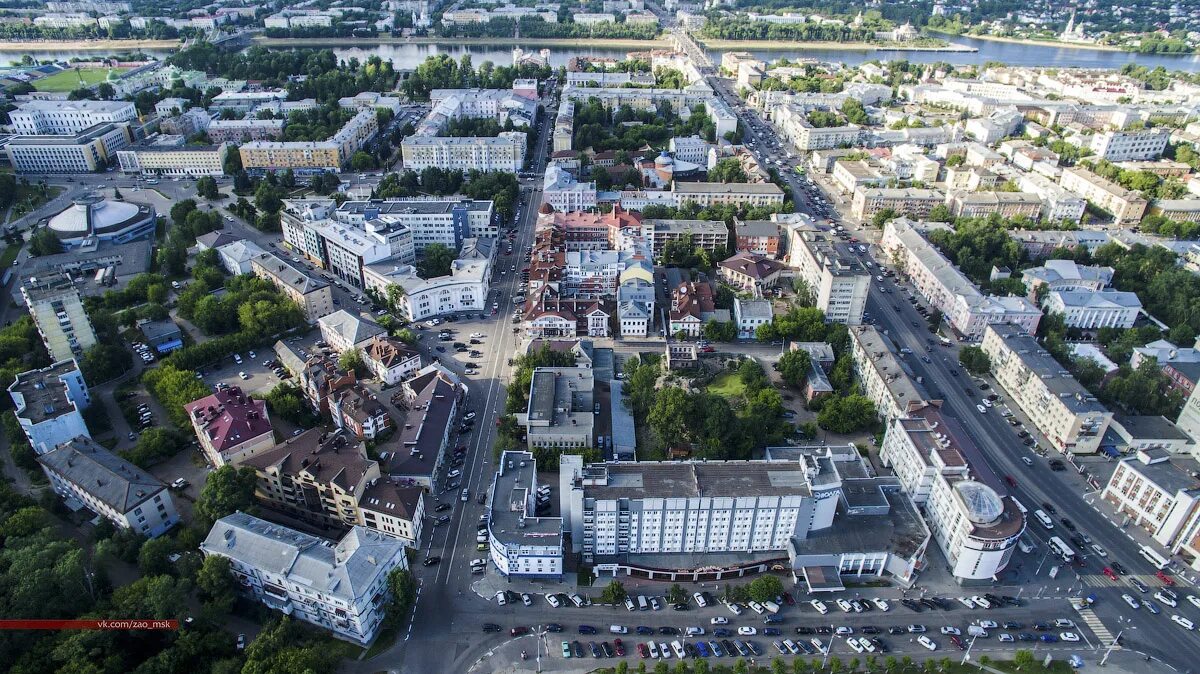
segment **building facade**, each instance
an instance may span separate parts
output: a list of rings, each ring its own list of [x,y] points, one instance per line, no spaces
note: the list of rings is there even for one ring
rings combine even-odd
[[[41,455],[77,437],[91,437],[81,413],[90,406],[91,400],[86,383],[75,360],[59,361],[47,367],[18,374],[8,390],[14,404],[16,418],[36,454]]]
[[[53,274],[29,279],[21,288],[21,294],[46,348],[53,362],[69,361],[82,357],[85,351],[98,342],[77,288],[66,274]]]

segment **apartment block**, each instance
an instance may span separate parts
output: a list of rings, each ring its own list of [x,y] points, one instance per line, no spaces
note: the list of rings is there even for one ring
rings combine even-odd
[[[199,549],[206,556],[219,556],[229,559],[232,572],[241,591],[252,599],[300,620],[330,631],[334,636],[365,646],[375,638],[384,619],[390,595],[387,579],[393,568],[407,569],[405,545],[400,539],[361,527],[354,527],[335,543],[239,512],[216,521]]]
[[[412,246],[418,253],[430,244],[437,243],[458,250],[467,238],[496,238],[500,232],[494,214],[494,201],[451,197],[360,201],[348,201],[341,204],[333,216],[335,220],[371,231],[370,221],[376,220],[382,223],[403,225],[411,231]]]
[[[77,288],[72,279],[67,274],[50,274],[28,279],[21,287],[21,294],[53,363],[81,358],[85,352],[98,342]]]
[[[874,403],[878,414],[884,420],[908,416],[931,405],[940,405],[942,401],[932,399],[919,377],[915,376],[903,361],[892,341],[872,325],[857,325],[850,328],[851,355],[865,395]]]
[[[495,137],[408,136],[401,144],[404,168],[418,171],[427,167],[449,169],[518,172],[524,166],[527,143],[526,132],[502,132]]]
[[[1139,193],[1127,189],[1081,167],[1071,167],[1064,169],[1060,182],[1063,188],[1074,192],[1100,208],[1112,214],[1118,223],[1123,224],[1139,223],[1145,213],[1148,203]]]
[[[913,282],[918,292],[935,308],[939,310],[954,329],[969,339],[979,339],[988,324],[1009,323],[1017,325],[1030,334],[1035,332],[1042,316],[1041,311],[1029,300],[1022,297],[985,295],[930,243],[922,235],[910,220],[899,218],[886,223],[880,246],[897,264],[902,274]]]
[[[872,188],[858,188],[852,197],[851,212],[852,216],[861,221],[868,220],[881,211],[890,210],[898,215],[919,219],[925,219],[933,207],[945,202],[945,195],[937,190],[912,188],[898,189]]]
[[[1018,186],[1022,191],[1034,194],[1041,198],[1042,202],[1041,217],[1046,221],[1056,223],[1060,222],[1077,223],[1081,220],[1086,209],[1086,200],[1063,188],[1060,184],[1038,173],[1027,172],[1021,174],[1018,178]]]
[[[953,576],[960,582],[989,582],[1009,565],[1026,524],[1023,513],[1011,498],[1003,495],[1006,491],[995,474],[983,462],[981,453],[958,423],[933,408],[925,408],[912,415],[892,419],[888,424],[880,451],[880,461],[894,470],[904,489],[918,505],[923,506],[926,522],[950,565]]]
[[[673,186],[673,194],[677,204],[693,203],[703,208],[717,204],[729,204],[755,206],[765,206],[782,205],[784,198],[783,191],[773,183],[717,183],[695,182],[676,182]]]
[[[263,253],[251,259],[251,271],[260,278],[268,280],[290,299],[302,308],[309,323],[314,323],[320,318],[334,312],[331,288],[325,281],[310,276],[302,269],[270,253]]]
[[[239,150],[244,168],[249,171],[281,170],[290,168],[302,174],[324,171],[339,172],[342,166],[378,132],[377,114],[372,110],[361,110],[327,140],[316,142],[292,141],[270,141],[258,140],[240,145]]]
[[[664,245],[669,241],[678,240],[690,235],[693,245],[711,252],[721,251],[727,248],[729,239],[729,230],[723,221],[715,220],[646,219],[641,221],[644,236],[651,244],[652,252],[655,257],[661,255]]]
[[[788,262],[805,281],[817,307],[825,313],[827,320],[852,325],[861,325],[870,285],[870,274],[856,256],[843,254],[836,246],[833,237],[802,216],[781,216],[787,230],[788,242]]]
[[[1045,312],[1062,315],[1066,326],[1088,330],[1094,330],[1107,327],[1127,329],[1133,327],[1142,309],[1142,305],[1136,293],[1119,291],[1111,289],[1099,290],[1054,290],[1048,293],[1042,305]]]
[[[238,386],[220,388],[213,394],[189,403],[184,406],[206,460],[214,467],[220,467],[227,464],[238,465],[247,459],[270,449],[275,445],[273,428],[268,415],[265,401],[248,397]]]
[[[947,200],[951,213],[956,217],[985,217],[994,213],[1006,218],[1021,217],[1037,220],[1043,207],[1042,199],[1036,194],[1024,192],[956,192],[949,195]]]
[[[180,177],[223,176],[225,159],[228,152],[228,145],[224,143],[217,145],[190,145],[182,135],[161,135],[144,140],[116,153],[120,171],[129,174]]]
[[[502,453],[490,490],[487,536],[490,557],[496,569],[504,577],[561,579],[563,571],[563,517],[537,517],[538,489],[535,458],[531,452],[510,450]]]
[[[16,418],[36,454],[41,455],[77,437],[91,437],[81,413],[90,406],[91,400],[86,383],[75,360],[65,360],[41,369],[19,373],[8,389],[14,404]]]
[[[858,125],[850,124],[828,127],[815,127],[807,120],[807,108],[794,105],[784,105],[774,109],[773,118],[785,136],[802,152],[827,149],[858,144],[863,130]]]
[[[782,251],[781,227],[779,223],[769,220],[749,220],[745,221],[734,218],[735,247],[738,252],[746,252],[772,258],[777,258]]]
[[[1112,419],[1112,414],[1066,371],[1033,337],[1017,326],[1005,324],[987,326],[981,346],[991,361],[993,375],[1008,395],[1044,436],[1059,450],[1076,454],[1097,453],[1102,438]]]
[[[1091,135],[1089,147],[1098,158],[1113,162],[1148,160],[1155,160],[1161,157],[1171,135],[1171,130],[1163,127],[1137,130],[1111,130]]]
[[[166,532],[180,520],[168,487],[146,471],[117,456],[88,437],[80,436],[64,443],[37,457],[55,492],[64,498],[78,503],[121,528],[149,538],[154,538]]]
[[[207,129],[210,140],[215,143],[245,143],[250,141],[267,140],[277,140],[282,138],[286,119],[267,119],[245,118],[227,120],[219,119],[211,121]]]

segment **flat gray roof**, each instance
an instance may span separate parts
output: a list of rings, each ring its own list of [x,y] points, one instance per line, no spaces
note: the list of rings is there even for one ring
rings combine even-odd
[[[1035,373],[1051,393],[1055,394],[1074,413],[1107,412],[1107,408],[1102,404],[1085,388],[1047,351],[1031,336],[1018,326],[1006,323],[989,325],[986,329],[995,331],[1009,350],[1013,352],[1026,368]]]
[[[562,546],[562,517],[535,517],[528,511],[532,503],[532,493],[536,486],[536,461],[531,453],[523,451],[508,451],[502,455],[499,469],[495,476],[490,506],[491,510],[489,529],[491,534],[507,545]]]
[[[591,485],[586,488],[586,497],[606,500],[619,499],[711,497],[806,496],[812,492],[802,464],[774,461],[725,461],[721,462],[619,462],[607,464],[609,485]]]
[[[79,371],[79,367],[75,360],[71,359],[55,363],[48,367],[18,374],[8,389],[11,393],[17,393],[22,396],[24,407],[17,415],[35,424],[58,417],[65,413],[76,411],[76,407],[68,397],[67,386],[61,380],[59,376]]]

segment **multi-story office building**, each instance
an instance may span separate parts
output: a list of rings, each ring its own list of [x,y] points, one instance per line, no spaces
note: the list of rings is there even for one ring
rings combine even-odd
[[[586,466],[579,455],[564,455],[560,460],[559,487],[564,530],[570,532],[573,549],[600,574],[624,571],[668,581],[718,580],[787,563],[798,583],[806,583],[810,592],[840,590],[842,577],[877,578],[889,572],[900,584],[909,585],[926,551],[930,533],[894,478],[872,478],[852,447],[768,447],[766,461],[611,462]],[[838,533],[854,531],[853,537]]]
[[[898,189],[876,188],[857,188],[852,199],[851,210],[852,216],[860,221],[868,220],[881,211],[890,210],[897,215],[921,219],[925,219],[933,208],[946,200],[944,194],[937,190],[912,188]]]
[[[554,164],[549,164],[545,170],[542,194],[542,200],[560,212],[574,212],[595,209],[597,200],[597,190],[595,182],[580,182],[567,170]]]
[[[815,127],[807,119],[808,110],[804,107],[796,105],[782,105],[775,109],[773,119],[785,136],[802,152],[827,149],[857,144],[863,131],[858,125],[850,124],[828,127]]]
[[[1100,291],[1111,283],[1115,271],[1110,267],[1088,266],[1080,265],[1072,260],[1047,260],[1042,266],[1028,268],[1022,271],[1021,279],[1032,298],[1037,292],[1039,287],[1046,286],[1048,292],[1057,291]]]
[[[77,288],[67,274],[48,274],[27,280],[21,288],[21,294],[53,363],[81,358],[83,353],[98,342]]]
[[[261,253],[251,259],[251,271],[260,278],[268,280],[290,299],[302,308],[309,323],[315,323],[319,318],[334,312],[330,285],[321,279],[312,277],[289,262],[270,253]]]
[[[563,571],[563,519],[559,517],[538,517],[536,503],[538,490],[535,458],[531,452],[509,450],[502,454],[490,490],[487,530],[490,557],[498,572],[507,578],[520,577],[561,579]]]
[[[364,270],[365,287],[376,291],[384,298],[392,297],[391,287],[398,287],[404,290],[395,300],[396,309],[407,321],[417,321],[445,314],[466,311],[480,312],[486,308],[490,275],[490,265],[486,260],[459,260],[452,261],[450,275],[423,280],[411,265],[397,265],[382,263],[366,266]]]
[[[865,394],[875,405],[878,415],[885,420],[907,416],[931,405],[940,405],[942,401],[933,399],[924,387],[923,382],[909,370],[891,340],[871,325],[858,325],[850,329],[851,352],[856,371]]]
[[[274,446],[274,432],[264,401],[249,397],[238,386],[221,388],[213,394],[189,403],[184,406],[206,460],[214,467],[220,467],[227,464],[238,465],[247,459],[270,449]]]
[[[1036,427],[1057,449],[1077,454],[1096,453],[1113,415],[1065,370],[1035,339],[1021,328],[1010,324],[988,325],[980,346],[989,357],[996,380]]]
[[[690,235],[693,245],[711,252],[724,250],[728,247],[729,233],[724,221],[663,219],[646,219],[641,221],[644,238],[650,242],[653,256],[658,257],[661,253],[666,242],[678,240]]]
[[[957,217],[984,217],[995,213],[1005,218],[1022,217],[1036,220],[1042,211],[1043,205],[1041,198],[1036,194],[1025,192],[957,192],[951,194],[948,199],[951,214]]]
[[[248,112],[261,105],[288,100],[288,91],[280,89],[279,90],[241,91],[224,91],[212,99],[212,107],[219,110],[230,110],[236,112]]]
[[[207,132],[210,140],[215,143],[242,143],[261,140],[277,140],[282,137],[286,120],[280,119],[267,119],[246,118],[226,120],[219,119],[212,120],[207,128]]]
[[[788,239],[788,263],[805,282],[814,300],[814,306],[822,310],[830,321],[852,325],[861,324],[870,285],[870,274],[856,256],[843,254],[836,246],[832,237],[803,216],[785,216],[780,218],[786,227]]]
[[[880,246],[897,264],[902,274],[912,281],[918,292],[935,308],[942,312],[950,325],[962,335],[971,339],[979,339],[988,324],[1009,323],[1018,325],[1030,334],[1035,332],[1043,313],[1024,297],[984,295],[963,274],[917,231],[912,221],[898,217],[886,224]]]
[[[302,174],[326,171],[340,172],[341,166],[348,162],[353,154],[365,145],[378,131],[377,114],[372,110],[361,110],[327,140],[318,142],[292,141],[252,141],[239,147],[243,167],[250,171],[282,170],[290,168]]]
[[[64,498],[79,502],[96,514],[109,520],[118,527],[151,538],[161,535],[177,523],[179,516],[166,485],[144,470],[117,456],[88,437],[80,436],[64,443],[37,457],[55,492]]]
[[[516,414],[517,423],[526,428],[528,447],[532,448],[586,448],[595,446],[594,421],[598,402],[594,396],[594,374],[590,368],[578,367],[539,367],[534,370],[530,386],[529,400],[526,412]]]
[[[1100,290],[1054,290],[1048,293],[1043,303],[1043,309],[1048,313],[1062,315],[1066,326],[1088,330],[1110,327],[1127,329],[1133,326],[1142,309],[1142,305],[1136,293],[1119,291],[1111,289]]]
[[[1096,206],[1112,214],[1119,224],[1136,223],[1140,221],[1145,213],[1148,203],[1140,193],[1129,190],[1081,167],[1071,167],[1063,170],[1061,182],[1062,187],[1079,195]]]
[[[15,407],[15,417],[35,452],[40,455],[49,452],[59,445],[78,437],[91,437],[81,412],[90,406],[91,400],[86,384],[75,360],[64,360],[44,368],[18,374],[8,390]]]
[[[728,204],[766,207],[783,204],[783,191],[773,183],[719,183],[697,182],[675,182],[672,190],[676,204],[694,203],[702,208],[718,204]]]
[[[85,100],[72,101],[60,100],[32,100],[19,104],[17,109],[9,112],[11,132],[24,136],[65,135],[76,135],[94,126],[136,121],[138,116],[133,102]]]
[[[339,222],[365,227],[370,220],[377,220],[383,223],[405,225],[411,232],[412,247],[418,252],[434,242],[458,250],[466,238],[494,238],[498,236],[498,225],[494,217],[494,202],[457,197],[360,201],[348,201],[341,204],[333,217]]]
[[[942,415],[934,408],[926,408],[910,416],[897,417],[889,422],[880,452],[880,461],[894,470],[904,489],[918,505],[924,505],[925,519],[951,567],[953,576],[960,581],[990,581],[1008,566],[1025,526],[1024,515],[1012,499],[1002,496],[1004,490],[998,479],[982,461],[982,455],[955,421]]]
[[[1194,460],[1173,458],[1164,449],[1139,450],[1134,456],[1121,458],[1102,493],[1102,498],[1110,503],[1127,522],[1143,529],[1158,543],[1175,552],[1183,545],[1195,543],[1188,535],[1196,536],[1196,519],[1200,514],[1200,482],[1194,477],[1197,466]]]
[[[228,145],[224,143],[217,145],[189,145],[183,136],[161,135],[144,140],[116,153],[121,172],[131,174],[180,177],[223,176]]]
[[[1171,136],[1171,130],[1167,128],[1150,128],[1137,130],[1111,130],[1091,135],[1089,146],[1093,154],[1099,158],[1112,162],[1147,160],[1154,160],[1161,157]]]
[[[405,545],[400,539],[361,527],[355,526],[338,542],[334,543],[240,512],[217,520],[199,550],[206,556],[220,556],[228,559],[238,587],[253,599],[292,617],[331,631],[335,636],[363,645],[369,644],[376,636],[384,618],[389,598],[388,575],[396,568],[407,568]]]
[[[406,169],[418,171],[428,167],[448,169],[518,172],[524,166],[527,143],[526,132],[509,131],[501,133],[494,137],[409,136],[402,141],[403,164]]]
[[[94,125],[72,135],[33,135],[12,137],[5,146],[9,161],[17,173],[89,173],[101,171],[113,161],[118,151],[128,146],[133,139],[133,134],[128,123]]]

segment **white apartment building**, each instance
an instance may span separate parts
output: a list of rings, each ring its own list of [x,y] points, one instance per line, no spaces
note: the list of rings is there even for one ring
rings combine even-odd
[[[136,106],[131,102],[82,100],[76,101],[53,100],[32,100],[20,104],[17,109],[9,112],[10,128],[16,135],[74,135],[99,124],[137,122]]]
[[[1184,544],[1192,543],[1189,537],[1195,535],[1195,519],[1200,512],[1200,482],[1193,476],[1197,467],[1195,461],[1190,459],[1172,458],[1165,449],[1139,450],[1134,456],[1121,459],[1102,493],[1102,498],[1112,504],[1123,520],[1148,532],[1157,543],[1174,551]]]
[[[728,204],[758,206],[770,206],[783,204],[784,193],[775,183],[718,183],[696,182],[674,182],[672,192],[676,205],[681,205],[691,202],[703,208],[716,204]]]
[[[706,141],[698,136],[693,135],[686,137],[674,137],[670,139],[668,149],[677,160],[703,166],[708,166],[709,152],[712,146]]]
[[[987,326],[981,345],[990,360],[994,376],[1013,402],[1025,413],[1041,433],[1059,450],[1076,454],[1097,453],[1101,441],[1112,419],[1112,414],[1081,385],[1030,335],[1017,326],[1008,324]]]
[[[1071,167],[1063,170],[1061,182],[1062,187],[1079,195],[1100,208],[1111,213],[1119,224],[1133,224],[1139,222],[1144,215],[1148,204],[1147,200],[1138,193],[1127,189],[1081,167]]]
[[[448,196],[450,197],[360,201],[348,201],[339,206],[332,217],[338,222],[364,227],[373,220],[390,225],[403,225],[411,231],[412,246],[417,253],[434,242],[458,250],[466,238],[497,238],[499,231],[494,216],[494,201]],[[405,257],[397,249],[396,253],[401,258]]]
[[[928,406],[933,402],[924,387],[903,362],[891,340],[871,325],[859,325],[850,328],[851,355],[865,396],[874,403],[879,417],[885,420],[908,416]]]
[[[21,295],[53,362],[69,361],[82,357],[85,351],[97,343],[97,339],[77,289],[70,277],[64,274],[51,274],[28,279],[21,288]]]
[[[507,578],[519,577],[561,579],[563,571],[563,519],[559,517],[539,517],[535,515],[538,490],[535,459],[532,453],[524,451],[505,451],[502,455],[490,489],[489,508],[490,516],[487,521],[487,534],[490,558],[500,574]]]
[[[374,289],[385,299],[389,297],[390,286],[398,286],[404,291],[398,299],[397,310],[406,321],[418,321],[446,314],[467,311],[478,312],[486,310],[491,266],[488,261],[458,259],[451,262],[451,273],[446,276],[423,279],[418,276],[415,268],[409,265],[398,266],[386,263],[365,266],[364,270],[365,288]]]
[[[545,171],[542,194],[542,202],[550,204],[557,212],[584,211],[594,209],[597,203],[597,190],[595,182],[580,182],[569,172],[556,164],[549,164]]]
[[[524,132],[502,132],[495,137],[471,137],[409,136],[402,141],[403,168],[417,171],[429,167],[448,169],[517,172],[524,166],[528,135]]]
[[[1017,179],[1019,187],[1022,191],[1035,194],[1041,198],[1042,202],[1041,218],[1049,222],[1057,222],[1079,223],[1086,209],[1086,200],[1067,190],[1052,180],[1035,172],[1022,172]]]
[[[913,282],[918,291],[932,306],[940,311],[954,329],[969,339],[979,339],[988,324],[1009,323],[1018,325],[1030,334],[1035,332],[1042,316],[1041,311],[1026,298],[1011,296],[1004,297],[985,295],[917,231],[912,221],[898,217],[886,224],[880,246],[889,257],[896,262],[901,272]]]
[[[75,501],[119,527],[153,539],[166,532],[179,521],[179,516],[166,485],[144,470],[119,457],[86,436],[80,436],[64,443],[37,457],[53,488],[61,497]]]
[[[858,144],[863,130],[858,125],[852,124],[830,127],[814,127],[807,119],[807,109],[796,105],[784,105],[774,110],[773,120],[783,133],[800,151],[805,152]]]
[[[1049,313],[1061,314],[1067,327],[1093,330],[1108,327],[1129,329],[1133,326],[1142,309],[1142,305],[1136,293],[1119,291],[1111,289],[1099,290],[1057,290],[1049,292],[1043,303],[1043,310]]]
[[[91,437],[81,413],[90,406],[91,401],[87,386],[75,360],[65,360],[47,367],[18,374],[8,390],[14,404],[16,418],[35,452],[39,455],[47,453],[59,445],[78,437]]]
[[[659,256],[667,242],[690,236],[695,246],[710,251],[724,250],[729,245],[729,230],[723,221],[715,220],[643,219],[642,224],[642,236],[650,242],[653,256]]]
[[[733,314],[739,337],[746,339],[753,338],[758,327],[770,324],[773,319],[773,311],[772,302],[768,300],[735,298]]]
[[[816,228],[811,221],[801,215],[777,217],[787,230],[788,244],[788,263],[806,283],[815,301],[815,306],[823,311],[829,321],[853,325],[861,325],[870,285],[870,274],[857,257],[844,255],[838,250],[829,234]]]
[[[1025,528],[1025,517],[1012,500],[1001,495],[1004,491],[1002,485],[987,485],[981,476],[974,475],[966,455],[979,456],[979,450],[969,445],[970,439],[957,424],[932,408],[927,408],[912,416],[892,419],[888,425],[880,451],[880,461],[894,470],[904,489],[917,504],[924,505],[925,520],[951,566],[953,576],[960,581],[990,581],[1006,568],[1016,550],[1018,541]],[[989,470],[986,475],[996,479]]]
[[[1089,148],[1098,158],[1113,162],[1145,160],[1154,160],[1161,157],[1171,136],[1171,130],[1166,128],[1152,128],[1131,131],[1123,130],[1112,130],[1094,134],[1090,139]]]
[[[184,136],[159,136],[136,144],[117,152],[118,165],[123,173],[130,174],[178,177],[223,176],[225,159],[229,148],[226,143],[215,145],[187,145]]]
[[[404,543],[400,539],[356,525],[337,544],[239,512],[217,520],[199,550],[206,556],[214,555],[228,558],[238,586],[253,599],[294,618],[331,631],[334,636],[365,646],[374,639],[383,621],[389,597],[388,576],[394,568],[407,569]]]

